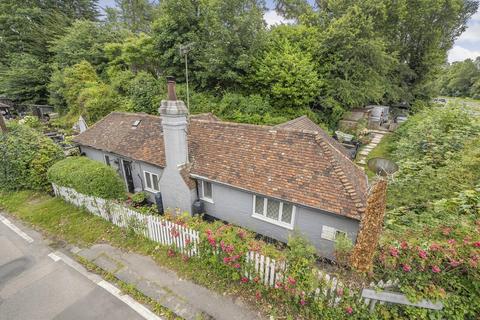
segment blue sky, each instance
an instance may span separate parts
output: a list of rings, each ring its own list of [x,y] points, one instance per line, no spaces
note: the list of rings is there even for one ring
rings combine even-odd
[[[458,38],[453,47],[449,52],[448,62],[459,61],[469,58],[475,58],[480,55],[480,10],[469,20],[468,27],[464,33]],[[270,25],[283,22],[284,21],[275,11],[271,10],[265,14],[265,20]],[[101,7],[114,6],[116,1],[112,0],[100,0],[99,3]],[[266,3],[269,8],[273,8],[273,0],[267,0]]]

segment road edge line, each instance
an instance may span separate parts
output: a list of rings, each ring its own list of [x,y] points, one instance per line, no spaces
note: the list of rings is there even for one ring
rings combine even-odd
[[[32,238],[24,232],[14,224],[7,218],[0,214],[0,221],[6,226],[14,232],[19,236],[29,243],[33,243],[34,241],[34,239]]]
[[[165,320],[158,316],[142,304],[137,301],[128,294],[122,294],[121,290],[113,284],[105,280],[100,276],[87,271],[84,266],[74,260],[63,253],[59,251],[55,251],[48,255],[53,259],[50,255],[52,255],[62,261],[68,266],[75,270],[88,279],[127,305],[141,316],[147,320]]]

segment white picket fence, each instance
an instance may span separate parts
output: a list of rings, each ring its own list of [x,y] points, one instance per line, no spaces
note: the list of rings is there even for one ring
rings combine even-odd
[[[163,245],[169,246],[190,257],[199,255],[199,244],[200,236],[199,231],[177,224],[157,216],[145,215],[112,201],[82,194],[71,188],[63,187],[53,184],[53,189],[56,196],[60,197],[78,207],[83,207],[88,211],[120,227],[127,228],[133,228],[135,232]],[[249,280],[254,280],[267,286],[274,287],[279,283],[283,284],[286,280],[285,274],[287,267],[283,261],[278,261],[254,251],[246,253],[244,274]],[[346,286],[335,277],[321,271],[317,269],[318,279],[320,280],[321,286],[315,290],[315,295],[327,300],[333,305],[340,301]],[[367,289],[363,290],[370,295],[364,295],[349,289],[350,295],[358,295],[361,300],[373,310],[377,301],[381,304],[387,302],[391,303],[406,304],[401,302],[407,301],[402,294],[394,293],[402,298],[397,297],[391,301],[380,295],[378,299]],[[397,285],[397,281],[380,282],[376,283],[371,283],[369,288],[384,289],[392,288]],[[427,301],[419,304],[409,304],[420,307],[427,307],[433,304]]]
[[[122,228],[133,228],[136,232],[141,234],[150,239],[163,245],[172,246],[181,253],[190,256],[198,255],[199,232],[197,231],[156,216],[142,214],[131,209],[109,200],[81,194],[70,188],[62,187],[53,184],[53,187],[55,195],[62,198],[78,207],[83,207],[88,211]]]

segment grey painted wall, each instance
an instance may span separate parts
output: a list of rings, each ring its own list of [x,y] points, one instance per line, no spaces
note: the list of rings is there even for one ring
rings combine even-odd
[[[277,225],[252,217],[253,209],[253,194],[242,190],[216,183],[212,183],[212,193],[214,203],[205,202],[206,213],[215,217],[283,242],[287,242],[289,236],[293,231]],[[316,246],[318,254],[325,257],[333,258],[334,241],[321,239],[322,228],[325,225],[346,232],[349,238],[355,241],[358,232],[359,222],[355,220],[306,207],[296,205],[294,229],[303,235]],[[160,184],[165,209],[179,208],[183,211],[191,212],[191,205],[197,198],[196,190],[188,188],[177,170],[165,171],[158,167],[146,163],[133,161],[131,166],[134,177],[135,190],[142,191],[145,185],[143,170],[158,174],[161,179]],[[81,149],[89,158],[104,163],[104,154],[109,154],[112,167],[116,168],[123,179],[123,169],[114,163],[115,159],[122,159],[118,155],[106,153],[92,148],[82,147]],[[149,193],[153,202],[153,194]],[[169,192],[162,191],[167,189]]]
[[[288,237],[293,231],[283,227],[252,217],[253,209],[253,194],[244,191],[220,184],[212,183],[213,204],[205,202],[206,213],[212,216],[232,223],[233,224],[244,227],[253,231],[284,242],[288,242]],[[349,238],[355,241],[358,230],[359,222],[355,220],[309,208],[297,205],[294,224],[294,229],[306,237],[317,249],[318,255],[333,259],[334,241],[326,240],[321,238],[322,226],[326,225],[337,229],[346,232]]]
[[[158,175],[160,181],[162,176],[163,172],[162,168],[144,162],[136,161],[132,161],[132,173],[135,187],[135,192],[146,191],[149,196],[149,198],[153,203],[154,199],[154,193],[149,191],[145,190],[146,182],[145,184],[144,170]],[[124,172],[123,167],[121,164],[121,159],[130,160],[130,159],[111,153],[106,152],[96,149],[88,147],[82,146],[81,151],[89,158],[93,160],[105,163],[104,155],[108,155],[110,158],[110,163],[111,167],[115,169],[124,180]]]

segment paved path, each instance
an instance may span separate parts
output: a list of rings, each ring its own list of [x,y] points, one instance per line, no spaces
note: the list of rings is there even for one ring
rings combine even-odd
[[[3,213],[0,213],[0,320],[41,320],[45,319],[70,320],[97,319],[114,320],[160,319],[143,306],[139,304],[128,296],[120,294],[118,289],[96,275],[87,272],[83,267],[60,252],[53,253],[51,249],[39,234],[6,217]]]
[[[240,300],[218,294],[201,286],[180,278],[173,272],[159,266],[149,257],[122,251],[107,244],[99,244],[77,252],[81,256],[91,261],[101,268],[114,274],[119,279],[134,286],[144,294],[157,301],[180,316],[188,320],[202,319],[235,320],[246,320],[261,319],[261,316],[252,310]]]
[[[357,158],[357,163],[362,165],[366,164],[366,159],[368,155],[378,144],[382,139],[384,135],[388,133],[387,131],[375,130],[370,130],[370,131],[373,135],[373,137],[369,144],[366,145],[359,153],[358,160]]]

